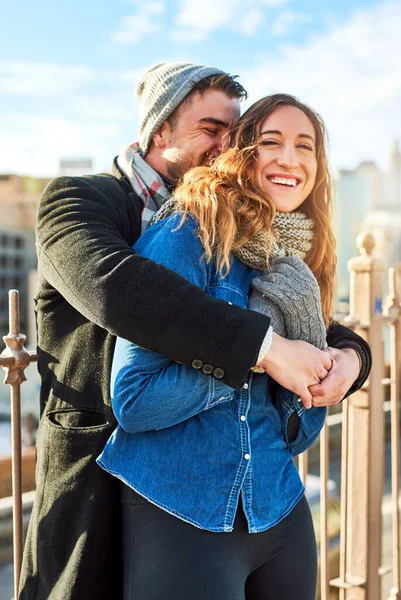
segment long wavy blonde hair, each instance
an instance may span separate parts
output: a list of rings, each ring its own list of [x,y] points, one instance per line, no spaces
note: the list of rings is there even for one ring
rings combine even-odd
[[[223,274],[229,273],[231,263],[230,253],[243,245],[261,230],[271,231],[276,211],[272,200],[257,184],[254,176],[259,140],[262,124],[279,106],[293,106],[303,111],[313,124],[316,137],[317,174],[314,188],[299,209],[315,221],[314,238],[319,243],[314,243],[305,260],[317,279],[320,286],[323,316],[327,327],[332,309],[336,261],[335,250],[335,239],[331,228],[332,208],[332,182],[329,172],[325,148],[327,135],[323,121],[317,113],[294,97],[286,94],[275,94],[261,99],[250,107],[241,117],[230,133],[230,148],[219,156],[210,166],[196,167],[187,172],[174,195],[179,209],[184,212],[183,220],[190,211],[199,222],[199,237],[205,249],[206,260],[210,261],[215,256],[218,270]],[[266,250],[268,257],[272,239],[270,235]]]

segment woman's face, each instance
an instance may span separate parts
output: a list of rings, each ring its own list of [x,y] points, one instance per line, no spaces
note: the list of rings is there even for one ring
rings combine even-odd
[[[258,153],[254,169],[254,176],[258,185],[268,193],[278,211],[283,212],[290,212],[296,210],[310,194],[314,186],[317,172],[316,145],[316,137],[313,124],[303,111],[293,106],[281,106],[265,119],[261,126]]]

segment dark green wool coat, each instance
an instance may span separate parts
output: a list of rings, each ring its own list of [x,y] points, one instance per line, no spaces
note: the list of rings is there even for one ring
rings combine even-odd
[[[269,324],[268,317],[211,298],[176,274],[135,254],[130,248],[139,235],[142,205],[127,182],[121,182],[109,174],[76,178],[57,178],[45,190],[38,212],[37,243],[40,279],[36,299],[38,330],[39,369],[42,378],[41,405],[42,416],[37,439],[37,492],[24,553],[20,600],[121,600],[122,594],[119,483],[94,463],[115,426],[110,404],[109,377],[116,335],[190,366],[195,359],[224,372],[223,381],[235,388],[240,387],[249,369],[256,361],[261,344]],[[369,372],[369,351],[365,342],[346,328],[334,327],[329,331],[328,342],[333,346],[345,340],[362,348],[364,371],[353,388],[360,387]]]

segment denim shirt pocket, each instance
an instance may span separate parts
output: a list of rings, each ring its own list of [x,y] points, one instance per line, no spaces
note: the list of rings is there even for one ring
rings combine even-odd
[[[242,290],[228,281],[220,280],[220,281],[213,283],[208,286],[207,292],[210,296],[214,298],[223,300],[231,304],[236,305],[242,308],[247,308],[248,300],[247,294],[244,294]]]
[[[205,409],[207,410],[215,406],[224,402],[231,401],[234,399],[235,390],[213,378],[210,378],[209,389],[209,394],[207,403]]]

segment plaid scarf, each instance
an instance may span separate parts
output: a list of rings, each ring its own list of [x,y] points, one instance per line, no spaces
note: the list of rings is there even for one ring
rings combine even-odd
[[[119,168],[123,171],[128,178],[134,191],[141,200],[143,204],[141,228],[141,234],[149,227],[152,217],[171,196],[159,174],[145,162],[140,153],[140,148],[138,144],[134,143],[125,148],[123,152],[117,158]]]

